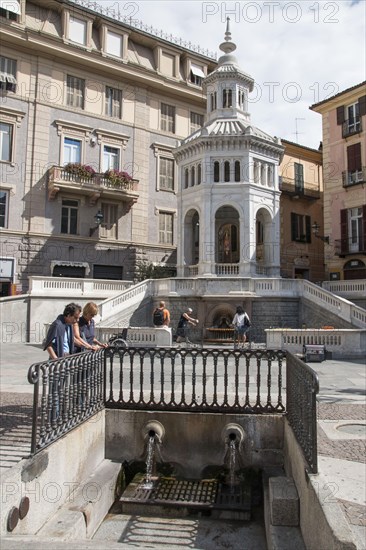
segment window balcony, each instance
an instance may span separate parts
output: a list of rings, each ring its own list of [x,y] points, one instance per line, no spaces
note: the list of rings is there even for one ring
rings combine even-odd
[[[351,119],[345,120],[342,125],[342,137],[345,138],[354,134],[359,133],[362,131],[362,120],[360,116],[356,116],[355,118]]]
[[[112,181],[102,173],[96,173],[90,177],[81,176],[67,171],[62,167],[54,166],[49,169],[48,176],[48,199],[53,201],[59,192],[65,192],[79,196],[82,195],[89,197],[90,204],[95,204],[99,198],[106,199],[118,200],[131,203],[131,205],[136,202],[139,196],[138,191],[138,180],[133,180],[121,183],[121,182]]]
[[[343,187],[345,188],[348,187],[362,183],[366,183],[366,167],[363,167],[363,168],[359,170],[349,171],[343,171],[342,174]]]
[[[310,183],[305,182],[301,187],[295,184],[295,180],[291,178],[281,177],[280,179],[279,188],[283,193],[289,196],[293,199],[303,198],[307,200],[315,200],[320,198],[320,192],[318,184]]]
[[[366,244],[361,234],[360,236],[354,238],[352,237],[335,240],[334,243],[335,248],[334,252],[336,256],[343,257],[347,255],[360,253],[365,254],[366,252]]]

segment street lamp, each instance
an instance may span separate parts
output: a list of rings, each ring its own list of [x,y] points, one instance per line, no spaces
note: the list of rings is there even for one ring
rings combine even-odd
[[[312,226],[313,233],[315,236],[328,244],[329,244],[329,236],[327,236],[319,235],[319,231],[320,227],[318,223],[316,222],[314,222]]]
[[[103,221],[104,217],[103,212],[102,214],[101,210],[98,210],[98,211],[94,217],[95,223],[95,227],[91,228],[90,229],[90,236],[94,235],[93,234],[99,227]]]

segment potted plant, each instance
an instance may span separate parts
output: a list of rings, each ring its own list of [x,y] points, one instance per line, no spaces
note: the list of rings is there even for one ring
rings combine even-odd
[[[110,169],[105,172],[104,171],[104,176],[111,184],[112,185],[117,187],[121,186],[122,187],[131,182],[133,179],[128,173],[124,171],[120,171],[116,169]]]
[[[84,178],[89,179],[93,178],[96,172],[95,171],[90,165],[86,165],[79,163],[69,163],[64,166],[64,170],[68,173],[80,178]]]

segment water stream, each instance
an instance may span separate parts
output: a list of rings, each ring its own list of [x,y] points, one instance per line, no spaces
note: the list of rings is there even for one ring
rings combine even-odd
[[[152,478],[154,462],[155,451],[156,447],[156,434],[154,433],[149,435],[147,450],[146,469],[146,475],[144,483],[142,484],[142,488],[148,490],[152,489],[154,484]]]
[[[236,468],[237,452],[236,443],[235,439],[230,439],[229,444],[229,485],[232,492],[234,491],[234,487],[236,484],[236,476],[235,474]]]

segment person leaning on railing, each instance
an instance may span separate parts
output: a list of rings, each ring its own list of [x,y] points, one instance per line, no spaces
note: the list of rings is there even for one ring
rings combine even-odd
[[[77,323],[81,313],[81,306],[75,303],[71,303],[66,305],[62,314],[57,317],[49,327],[43,346],[44,351],[47,351],[51,360],[54,360],[74,353],[74,338],[72,326]]]
[[[73,326],[74,341],[75,347],[75,352],[79,353],[83,351],[95,351],[108,346],[108,344],[104,344],[97,340],[95,336],[95,325],[94,318],[98,312],[98,306],[93,302],[88,302],[83,309],[82,315]]]

